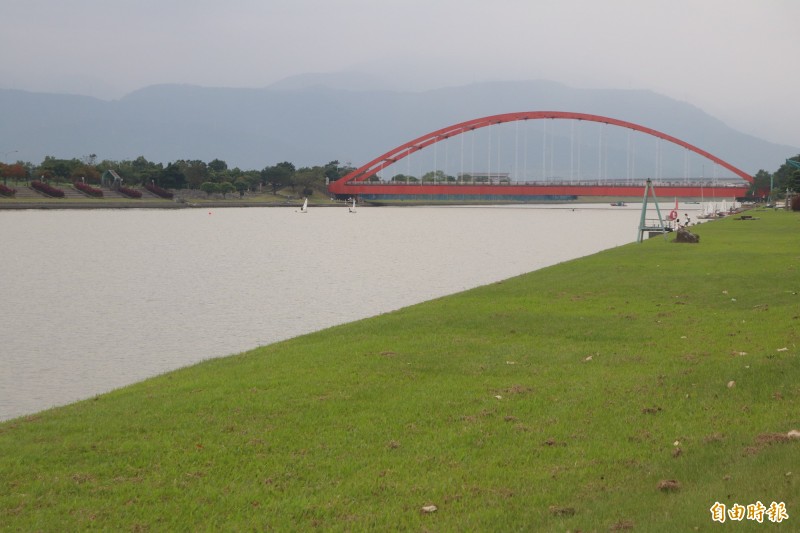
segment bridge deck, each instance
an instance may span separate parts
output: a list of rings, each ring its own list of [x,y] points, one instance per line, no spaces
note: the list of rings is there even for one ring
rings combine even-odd
[[[480,196],[595,196],[618,197],[643,197],[646,185],[579,185],[555,183],[549,184],[527,184],[523,183],[493,184],[442,183],[436,184],[368,182],[351,181],[344,183],[340,182],[331,183],[329,189],[333,194],[354,195],[457,195]],[[719,186],[661,185],[656,184],[658,195],[662,197],[723,198],[731,198],[747,196],[749,185]]]

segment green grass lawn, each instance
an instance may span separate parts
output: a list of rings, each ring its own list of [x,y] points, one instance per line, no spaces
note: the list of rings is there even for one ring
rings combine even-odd
[[[757,221],[726,219],[695,227],[700,244],[678,244],[658,238],[625,246],[462,293],[173,372],[86,401],[0,424],[0,530],[49,531],[92,529],[115,531],[321,530],[504,531],[704,531],[728,526],[737,531],[800,528],[800,439],[788,439],[787,432],[800,426],[800,214],[751,210]],[[768,520],[715,523],[709,509],[716,503],[745,505],[783,503],[788,515],[779,525]]]

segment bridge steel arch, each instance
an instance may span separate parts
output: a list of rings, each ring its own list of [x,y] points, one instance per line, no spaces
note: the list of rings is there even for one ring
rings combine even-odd
[[[751,184],[755,179],[742,170],[708,152],[680,139],[654,129],[634,123],[605,116],[574,112],[552,111],[531,111],[500,114],[474,119],[445,127],[409,141],[377,157],[329,185],[329,191],[334,194],[345,195],[372,194],[465,194],[528,195],[532,194],[617,195],[633,196],[642,194],[645,186],[604,186],[524,185],[446,184],[405,185],[401,184],[372,184],[366,181],[385,168],[428,146],[466,132],[507,122],[546,119],[579,120],[608,124],[641,132],[683,147],[722,166]],[[679,196],[694,196],[696,187],[686,187],[669,191]],[[745,194],[747,187],[737,187],[733,190],[719,187],[721,193],[728,192]]]

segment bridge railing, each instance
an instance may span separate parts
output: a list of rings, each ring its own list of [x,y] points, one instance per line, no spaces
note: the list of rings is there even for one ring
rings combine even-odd
[[[346,184],[351,185],[378,185],[382,186],[391,185],[403,186],[407,185],[412,186],[426,185],[481,186],[489,185],[504,186],[530,186],[543,187],[550,186],[605,187],[645,187],[647,179],[637,180],[554,180],[498,181],[469,181],[465,180],[457,181],[419,181],[405,181],[401,180],[391,181],[372,181],[368,180],[356,182],[352,181]],[[750,185],[743,180],[720,180],[714,183],[710,180],[688,181],[683,179],[677,180],[652,180],[654,187],[688,187],[701,188],[705,187],[724,188],[739,188]]]

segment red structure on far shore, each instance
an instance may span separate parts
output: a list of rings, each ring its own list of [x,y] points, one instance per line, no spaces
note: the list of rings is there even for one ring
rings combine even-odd
[[[744,180],[744,184],[721,185],[659,184],[659,193],[665,196],[688,197],[742,197],[747,194],[754,177],[727,162],[693,145],[667,134],[634,123],[603,116],[581,113],[553,111],[533,111],[494,115],[471,120],[440,129],[412,140],[376,158],[329,185],[329,192],[341,197],[372,195],[390,196],[394,195],[516,197],[551,196],[555,197],[582,196],[641,197],[645,189],[645,179],[638,183],[593,183],[565,181],[482,183],[443,182],[437,183],[418,183],[377,182],[369,180],[385,168],[420,150],[436,143],[470,131],[507,122],[547,119],[587,121],[608,124],[641,132],[662,139],[691,151],[719,165]]]

